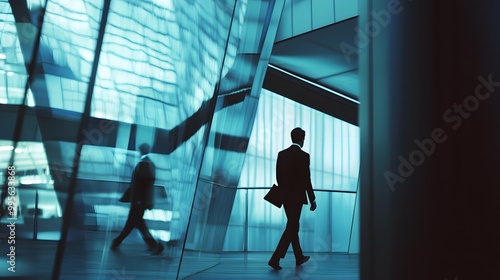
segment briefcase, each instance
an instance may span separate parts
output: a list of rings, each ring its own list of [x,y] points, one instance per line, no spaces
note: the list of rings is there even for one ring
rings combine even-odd
[[[283,195],[280,188],[275,184],[273,184],[273,185],[269,191],[264,197],[264,199],[274,205],[280,209],[283,203]]]
[[[131,202],[131,187],[128,187],[124,192],[120,199],[118,200],[121,202],[122,202],[126,203]]]

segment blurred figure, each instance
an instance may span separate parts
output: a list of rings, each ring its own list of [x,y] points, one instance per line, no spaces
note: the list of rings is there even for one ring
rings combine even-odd
[[[287,224],[285,229],[275,251],[267,264],[277,270],[283,269],[279,264],[280,258],[284,258],[291,242],[296,261],[296,266],[300,266],[311,258],[308,256],[304,256],[299,241],[299,223],[302,207],[307,201],[306,192],[311,204],[310,210],[314,211],[317,206],[315,200],[315,196],[310,178],[310,158],[308,153],[302,151],[305,137],[305,131],[300,128],[294,128],[291,132],[291,137],[293,144],[288,148],[279,152],[277,160],[276,170],[277,182],[282,192],[283,198],[283,204],[287,220]]]
[[[120,235],[112,241],[111,249],[116,250],[121,243],[130,233],[134,227],[140,231],[144,240],[149,247],[149,249],[154,255],[161,254],[164,248],[162,244],[154,239],[150,233],[143,216],[146,209],[153,209],[153,197],[155,177],[156,168],[154,164],[147,155],[150,151],[150,146],[144,143],[139,146],[139,150],[141,155],[140,161],[136,166],[133,172],[131,182],[131,196],[130,200],[131,205],[127,221]]]

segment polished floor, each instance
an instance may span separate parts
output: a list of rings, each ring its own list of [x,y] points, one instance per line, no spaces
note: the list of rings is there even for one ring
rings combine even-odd
[[[165,250],[161,256],[152,256],[145,248],[145,244],[140,240],[136,243],[132,237],[121,245],[115,252],[109,249],[110,236],[103,236],[103,233],[85,232],[85,241],[77,240],[68,242],[64,256],[61,263],[61,271],[59,279],[65,280],[96,279],[128,280],[155,279],[176,279],[178,271],[180,256],[180,251],[179,247],[166,246]],[[282,270],[276,271],[267,265],[270,252],[232,253],[215,254],[186,251],[183,255],[183,260],[179,279],[195,280],[226,279],[305,279],[359,279],[359,256],[343,254],[324,254],[310,253],[311,259],[301,267],[296,268],[292,252],[288,254],[286,258],[281,261]],[[57,247],[57,242],[49,241],[22,239],[17,239],[15,245],[15,272],[9,271],[10,264],[6,261],[10,252],[10,248],[5,239],[0,242],[1,259],[0,266],[0,279],[33,279],[40,280],[51,279]]]
[[[184,279],[191,280],[199,280],[250,279],[303,280],[308,280],[312,279],[317,280],[355,280],[359,279],[359,255],[335,254],[322,254],[316,253],[308,254],[312,257],[308,262],[298,267],[295,266],[295,261],[292,253],[288,254],[280,263],[283,269],[277,271],[266,265],[271,253],[252,253],[223,253],[220,264],[216,266],[190,276]]]

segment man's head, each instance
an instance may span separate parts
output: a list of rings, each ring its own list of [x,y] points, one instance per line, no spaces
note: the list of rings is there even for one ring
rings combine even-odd
[[[148,154],[150,151],[150,145],[146,143],[141,144],[138,148],[139,152],[140,152],[141,156],[144,155]]]
[[[305,131],[298,127],[296,128],[294,128],[291,132],[291,136],[292,142],[298,144],[302,147],[304,143],[305,135]]]

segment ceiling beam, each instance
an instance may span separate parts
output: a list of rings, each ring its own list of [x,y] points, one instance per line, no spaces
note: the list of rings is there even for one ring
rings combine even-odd
[[[281,70],[274,66],[269,65],[264,79],[263,88],[307,106],[331,116],[342,120],[352,124],[358,126],[358,118],[359,102],[350,98],[346,97],[320,86],[309,82],[296,76]]]

